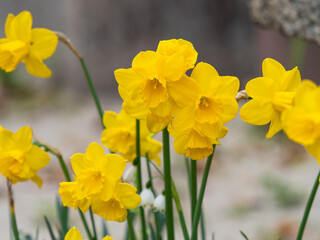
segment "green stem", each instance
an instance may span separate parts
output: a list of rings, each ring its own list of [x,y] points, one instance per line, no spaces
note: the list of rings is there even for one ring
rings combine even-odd
[[[128,209],[127,220],[129,235],[129,239],[132,240],[136,240],[135,232],[134,231],[133,224],[131,216],[131,213]]]
[[[148,154],[146,154],[146,162],[148,175],[150,184],[150,188],[154,195],[155,197],[156,195],[156,193],[154,189],[152,181],[153,179],[150,166],[150,161]],[[160,240],[161,238],[160,227],[160,223],[159,216],[160,218],[159,212],[155,212],[154,215],[155,222],[156,228],[156,239]]]
[[[84,215],[82,211],[79,209],[78,210],[79,214],[85,229],[87,233],[88,237],[90,240],[93,239],[93,238],[88,225]]]
[[[96,230],[94,217],[92,211],[91,206],[89,209],[90,215],[92,226],[92,227],[94,234],[93,239],[96,240],[97,240],[97,234]]]
[[[303,235],[304,231],[307,221],[309,215],[317,190],[319,186],[320,170],[316,178],[310,195],[304,212],[303,218],[300,225],[299,230],[297,237],[297,240],[301,240]]]
[[[16,220],[14,204],[14,200],[13,196],[12,185],[11,181],[8,179],[7,178],[7,183],[8,193],[10,209],[11,227],[13,231],[15,239],[15,240],[19,240],[19,234]]]
[[[211,155],[207,158],[207,160],[203,175],[198,198],[196,205],[193,222],[192,225],[192,232],[191,239],[194,240],[196,239],[197,235],[197,230],[200,217],[201,213],[202,203],[204,195],[206,185],[210,169],[215,149],[215,145],[213,145],[213,151]]]
[[[68,170],[65,164],[65,162],[60,152],[57,150],[42,143],[38,141],[35,141],[33,144],[40,147],[43,147],[46,152],[50,152],[51,153],[57,157],[59,161],[59,163],[62,169],[66,179],[69,182],[71,182],[71,178]],[[92,239],[92,235],[90,231],[84,215],[80,209],[78,209],[78,211],[89,238],[90,239]]]
[[[191,158],[191,171],[190,178],[191,182],[190,180],[191,187],[190,185],[191,191],[191,224],[193,223],[195,210],[196,206],[197,198],[197,164],[196,160],[192,160]],[[194,239],[197,239],[197,234],[196,232],[196,238]]]
[[[166,210],[166,215],[167,235],[167,239],[170,240],[174,240],[174,223],[173,216],[172,203],[171,176],[170,155],[170,151],[169,134],[167,128],[166,128],[162,131],[163,135],[163,151],[164,171],[165,190]]]
[[[94,100],[98,113],[99,114],[102,126],[104,129],[103,120],[103,112],[98,96],[93,84],[93,83],[86,65],[83,58],[79,58],[81,65],[85,74],[86,79],[90,89],[92,96],[94,99]]]
[[[206,237],[205,232],[206,234],[205,227],[205,222],[203,209],[201,209],[201,215],[200,222],[201,232],[201,236],[202,240],[206,240]]]
[[[174,183],[173,179],[171,177],[172,191],[172,195],[175,202],[179,217],[181,227],[183,232],[184,238],[185,240],[189,240],[190,239],[189,237],[187,228],[184,216],[181,205],[179,196]],[[153,161],[151,163],[160,175],[163,179],[164,177],[164,176],[160,170]]]
[[[140,121],[138,120],[136,120],[136,160],[135,160],[137,167],[137,186],[138,192],[139,194],[142,190],[142,181],[141,166],[141,162],[140,143]],[[145,219],[144,209],[141,205],[139,208],[140,214],[141,224],[142,230],[142,234],[143,240],[147,240],[147,231]]]

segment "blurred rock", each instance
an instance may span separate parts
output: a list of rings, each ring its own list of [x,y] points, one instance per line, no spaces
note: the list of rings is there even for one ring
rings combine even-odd
[[[249,5],[251,17],[253,21],[265,27],[269,27],[273,28],[282,32],[286,35],[290,37],[297,37],[305,40],[312,41],[320,45],[320,1],[316,0],[249,0]]]

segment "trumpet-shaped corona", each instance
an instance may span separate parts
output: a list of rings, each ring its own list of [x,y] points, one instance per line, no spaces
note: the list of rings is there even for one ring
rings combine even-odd
[[[70,229],[67,233],[64,239],[65,240],[84,240],[81,235],[81,234],[77,228],[74,227]],[[113,240],[113,238],[109,236],[105,236],[102,240]]]

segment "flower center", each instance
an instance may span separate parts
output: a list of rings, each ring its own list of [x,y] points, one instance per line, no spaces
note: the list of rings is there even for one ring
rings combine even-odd
[[[156,78],[152,78],[154,79],[150,79],[146,80],[145,85],[142,89],[141,92],[141,97],[147,107],[152,108],[154,108],[158,106],[161,102],[165,102],[168,98],[168,92],[167,94],[165,83],[163,83]]]
[[[222,103],[220,99],[206,96],[200,96],[196,102],[196,120],[201,123],[214,123],[220,120],[223,112],[223,107]]]
[[[29,51],[28,47],[27,46],[23,41],[15,40],[13,41],[8,41],[1,44],[0,45],[0,68],[6,71],[6,72],[10,72],[14,70],[19,63],[21,61],[28,55]]]

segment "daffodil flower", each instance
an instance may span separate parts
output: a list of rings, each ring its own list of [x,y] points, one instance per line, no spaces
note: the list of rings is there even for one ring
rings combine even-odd
[[[58,43],[58,39],[55,33],[45,28],[36,28],[32,29],[32,17],[31,13],[27,11],[24,11],[16,16],[9,14],[5,24],[5,32],[6,38],[0,39],[0,68],[7,72],[13,71],[21,61],[25,63],[27,71],[34,76],[46,78],[51,76],[51,72],[43,62],[46,59],[53,55],[54,52]]]
[[[127,159],[132,163],[136,156],[136,119],[130,116],[123,110],[118,114],[110,111],[106,111],[103,117],[103,122],[106,129],[102,131],[101,139],[102,143],[107,147],[113,152],[120,153],[123,157]],[[146,156],[148,154],[149,158],[155,161],[160,166],[160,159],[158,155],[160,153],[162,145],[161,143],[155,140],[150,137],[151,133],[148,129],[145,120],[140,120],[140,132],[141,154],[142,156]]]
[[[304,80],[298,89],[295,97],[293,107],[283,112],[282,119],[283,124],[283,128],[289,139],[290,139],[304,146],[310,154],[316,158],[320,165],[320,87],[316,85],[316,84],[309,80]]]
[[[259,77],[249,81],[246,86],[247,93],[252,99],[243,106],[240,111],[240,115],[243,121],[255,125],[264,125],[270,122],[270,126],[266,138],[270,138],[282,129],[281,114],[284,110],[291,108],[293,104],[293,100],[297,89],[301,83],[301,79],[299,71],[297,67],[291,70],[287,71],[285,69],[280,63],[270,58],[268,58],[263,61],[262,67],[263,77]]]
[[[42,184],[42,180],[37,174],[38,171],[49,163],[50,157],[44,150],[37,146],[33,145],[32,140],[32,131],[30,127],[23,127],[15,133],[1,127],[0,128],[0,173],[6,177],[14,183],[26,181],[30,179],[37,184],[40,189]]]

